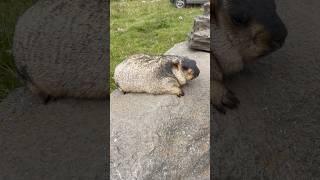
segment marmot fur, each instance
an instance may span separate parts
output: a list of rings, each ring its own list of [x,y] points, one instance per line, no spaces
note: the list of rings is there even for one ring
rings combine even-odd
[[[140,93],[142,92],[154,94],[173,94],[179,97],[184,95],[184,91],[180,88],[187,83],[187,81],[197,78],[200,72],[197,66],[195,61],[184,57],[171,55],[153,56],[142,54],[138,54],[129,57],[121,63],[116,67],[114,75],[114,79],[117,85],[121,91],[125,93],[129,92],[133,92]]]

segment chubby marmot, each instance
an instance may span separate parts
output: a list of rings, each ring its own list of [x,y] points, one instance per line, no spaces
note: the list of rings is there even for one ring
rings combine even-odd
[[[142,93],[142,92],[154,94],[173,94],[179,97],[185,95],[181,87],[186,84],[188,80],[191,80],[199,76],[200,71],[197,66],[195,61],[184,57],[171,55],[153,56],[142,54],[138,54],[129,57],[117,66],[115,70],[114,77],[115,82],[120,90],[125,93],[129,92]]]
[[[46,99],[50,97],[102,98],[108,97],[108,42],[108,30],[107,26],[108,8],[108,2],[104,0],[39,0],[20,17],[17,23],[14,38],[13,50],[17,71],[24,80],[32,92]]]
[[[287,34],[287,29],[277,14],[274,0],[218,0],[213,0],[210,5],[211,19],[210,25],[211,33],[211,41],[210,45],[211,49],[211,102],[215,108],[221,112],[225,113],[225,107],[232,108],[237,107],[239,100],[235,97],[233,93],[226,88],[223,83],[224,76],[241,71],[245,63],[251,62],[262,56],[264,56],[278,49],[284,44]]]

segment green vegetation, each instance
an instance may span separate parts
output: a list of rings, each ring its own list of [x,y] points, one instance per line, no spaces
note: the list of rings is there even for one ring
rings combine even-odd
[[[14,32],[15,25],[18,17],[29,7],[30,7],[35,0],[1,0],[0,3],[0,101],[7,95],[9,91],[15,88],[19,85],[16,73],[11,49],[12,45],[12,40]]]
[[[187,37],[187,33],[191,31],[193,20],[195,16],[201,14],[201,11],[199,7],[191,8],[177,9],[167,0],[119,0],[112,0],[111,5],[110,44],[111,44],[110,53],[110,77],[113,77],[115,66],[127,57],[133,54],[139,53],[156,54],[162,54],[165,52],[175,44],[179,42],[185,41]],[[111,91],[115,89],[114,79],[110,78],[110,89]]]

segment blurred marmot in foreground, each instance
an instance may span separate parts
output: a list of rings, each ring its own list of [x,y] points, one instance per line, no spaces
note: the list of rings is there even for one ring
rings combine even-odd
[[[194,60],[189,59],[185,57],[171,55],[155,56],[151,56],[142,54],[138,54],[129,57],[121,63],[116,67],[114,75],[114,79],[118,87],[121,91],[125,93],[129,92],[142,93],[142,92],[154,94],[173,94],[179,97],[185,95],[181,87],[186,84],[188,80],[192,80],[198,76],[200,72]]]
[[[109,46],[107,22],[108,12],[108,5],[107,1],[97,0],[39,0],[20,17],[17,23],[14,36],[13,52],[18,73],[26,83],[33,93],[39,95],[45,99],[52,97],[98,98],[104,98],[109,96],[108,87],[108,46]]]
[[[210,5],[211,19],[210,25],[211,33],[211,102],[215,108],[221,112],[225,113],[225,107],[232,108],[236,107],[239,103],[239,100],[235,97],[233,93],[226,88],[223,83],[224,76],[241,71],[245,63],[251,62],[262,56],[264,56],[278,49],[284,44],[287,34],[287,29],[279,17],[276,11],[276,6],[274,0],[213,0]]]

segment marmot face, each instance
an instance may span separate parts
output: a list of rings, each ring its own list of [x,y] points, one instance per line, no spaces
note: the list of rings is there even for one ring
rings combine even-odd
[[[210,7],[211,15],[211,57],[214,57],[211,61],[212,65],[211,74],[211,103],[220,112],[225,113],[227,108],[231,109],[237,107],[240,102],[233,93],[226,88],[223,83],[224,76],[230,74],[238,72],[242,69],[244,64],[266,55],[280,48],[284,43],[288,32],[285,26],[277,14],[274,0],[214,0]]]
[[[274,0],[218,0],[214,2],[215,22],[219,29],[223,32],[225,37],[230,43],[232,48],[237,51],[241,57],[243,62],[249,62],[258,58],[259,57],[266,55],[280,48],[283,44],[287,35],[287,29],[279,17],[276,12],[276,6]]]
[[[182,72],[184,77],[187,79],[185,80],[192,80],[199,76],[200,72],[200,71],[197,66],[196,63],[196,61],[186,58],[185,58],[183,59],[182,59],[180,63],[179,63],[177,67],[179,70],[179,72]]]

